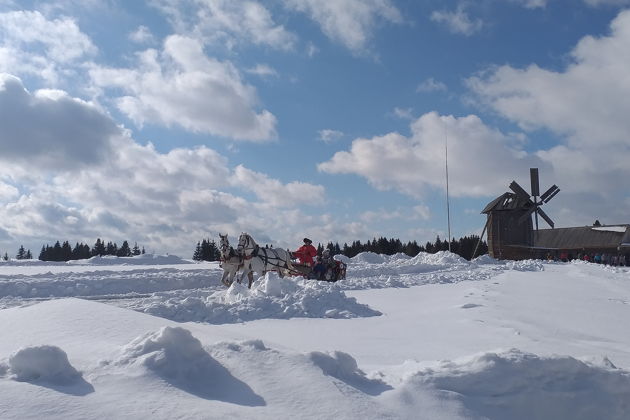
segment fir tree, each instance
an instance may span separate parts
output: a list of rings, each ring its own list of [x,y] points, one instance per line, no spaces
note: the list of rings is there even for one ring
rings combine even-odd
[[[193,260],[197,261],[201,261],[202,259],[201,247],[201,243],[197,241],[197,245],[195,250],[193,254]]]
[[[25,259],[26,254],[26,250],[24,249],[23,245],[20,245],[20,246],[17,253],[16,258],[16,259],[20,260]]]
[[[100,238],[98,238],[94,246],[93,246],[91,255],[94,256],[102,256],[106,254],[105,246],[103,242],[102,242]]]
[[[118,250],[117,255],[120,257],[128,257],[132,255],[132,252],[127,241],[125,240],[122,245]]]

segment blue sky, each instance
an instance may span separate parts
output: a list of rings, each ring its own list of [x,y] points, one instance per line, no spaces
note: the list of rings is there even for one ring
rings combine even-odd
[[[199,239],[249,231],[259,242],[294,248],[305,235],[317,242],[365,240],[381,236],[424,242],[447,234],[443,148],[448,138],[452,234],[457,237],[480,232],[485,221],[479,211],[515,179],[528,189],[528,167],[540,167],[542,190],[556,182],[563,191],[544,208],[558,226],[630,222],[630,119],[630,9],[630,0],[487,0],[481,1],[307,0],[231,1],[226,0],[78,1],[0,1],[0,253],[14,254],[21,243],[37,254],[42,245],[60,240],[93,244],[96,238],[136,241],[150,251],[175,253],[187,257]]]

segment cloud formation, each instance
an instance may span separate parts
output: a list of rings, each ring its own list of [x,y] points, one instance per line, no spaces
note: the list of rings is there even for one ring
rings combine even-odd
[[[0,145],[1,152],[0,159],[6,164],[28,163],[28,165],[51,170],[69,170],[100,163],[113,154],[112,136],[120,135],[121,131],[108,116],[91,104],[69,96],[62,91],[40,90],[32,94],[25,89],[20,79],[10,75],[0,73]]]
[[[364,52],[372,35],[374,28],[379,21],[385,21],[393,23],[401,23],[403,19],[399,11],[390,0],[337,0],[333,1],[321,0],[283,0],[287,7],[297,11],[305,13],[318,23],[326,36],[332,40],[341,44],[355,53]]]
[[[38,11],[11,11],[0,14],[0,72],[8,72],[13,74],[28,75],[38,77],[53,85],[57,85],[63,77],[72,76],[75,72],[74,66],[82,60],[97,53],[97,49],[86,34],[82,33],[75,21],[67,17],[56,19],[48,19]]]
[[[432,12],[431,16],[431,20],[445,25],[450,32],[467,36],[469,36],[481,30],[483,26],[483,21],[480,19],[472,19],[468,14],[463,3],[459,3],[454,11],[442,10]]]
[[[61,91],[40,91],[31,95],[14,76],[3,75],[0,84],[0,117],[3,128],[0,138],[1,158],[0,173],[0,229],[5,239],[17,240],[25,244],[35,242],[34,250],[44,243],[67,239],[92,243],[98,236],[114,240],[130,239],[146,246],[148,250],[175,252],[187,256],[195,242],[216,232],[228,232],[233,235],[245,230],[258,233],[269,242],[293,241],[297,226],[305,220],[300,206],[325,201],[325,192],[322,186],[296,181],[285,183],[240,165],[232,169],[225,157],[208,147],[176,148],[165,153],[157,151],[151,144],[141,145],[134,141],[129,132],[118,128],[110,117],[89,103],[73,98]],[[254,192],[255,199],[246,196]],[[267,232],[275,232],[272,239]]]
[[[356,174],[362,176],[374,187],[384,190],[395,190],[415,198],[421,198],[430,190],[445,188],[445,142],[448,137],[450,192],[455,196],[479,197],[494,194],[505,189],[505,180],[497,175],[512,173],[520,167],[524,174],[531,165],[536,166],[539,160],[523,152],[519,139],[504,134],[485,125],[477,116],[471,115],[465,117],[441,116],[434,112],[423,115],[411,123],[411,136],[407,137],[395,132],[369,139],[361,138],[353,141],[350,150],[337,152],[331,159],[318,165],[320,171],[333,174]],[[491,167],[492,171],[478,169]]]
[[[298,37],[275,22],[270,11],[258,1],[204,0],[155,0],[151,3],[168,16],[175,30],[179,33],[202,39],[206,43],[210,43],[227,46],[230,50],[239,44],[254,44],[282,50],[292,50]]]
[[[203,51],[203,45],[195,39],[177,35],[167,37],[161,51],[150,49],[139,54],[137,67],[128,69],[99,67],[95,66],[90,72],[93,82],[99,87],[120,89],[128,95],[117,98],[116,102],[119,109],[138,125],[149,123],[167,126],[178,125],[193,132],[206,133],[227,137],[237,140],[266,141],[276,138],[276,117],[268,110],[256,111],[257,100],[255,88],[243,82],[238,70],[228,61],[220,61],[206,56]]]
[[[447,86],[442,82],[438,81],[431,77],[425,80],[416,87],[416,92],[429,92],[444,91],[448,90]]]
[[[331,143],[336,141],[340,139],[344,136],[344,133],[338,130],[328,129],[323,129],[318,131],[319,139],[324,142],[327,143]]]

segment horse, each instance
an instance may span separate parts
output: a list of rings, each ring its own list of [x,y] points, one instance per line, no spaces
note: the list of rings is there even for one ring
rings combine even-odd
[[[250,289],[253,281],[253,271],[262,276],[269,271],[274,271],[278,272],[281,278],[296,272],[291,261],[291,255],[287,250],[276,248],[263,248],[258,245],[250,235],[246,233],[242,233],[239,238],[239,242],[237,248],[237,252],[243,259],[243,273],[241,279],[247,275],[249,280],[249,285]]]
[[[234,248],[229,245],[228,235],[219,234],[220,240],[219,246],[220,256],[220,265],[224,271],[220,282],[229,287],[233,282],[234,278],[242,264],[242,260],[235,251]],[[240,283],[240,279],[236,280]]]

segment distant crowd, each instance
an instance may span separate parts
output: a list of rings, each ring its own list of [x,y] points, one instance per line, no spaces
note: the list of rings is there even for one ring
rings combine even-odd
[[[565,262],[571,261],[576,259],[594,263],[615,266],[630,266],[630,254],[626,253],[598,253],[579,252],[574,255],[568,251],[564,251],[559,254],[558,260]],[[550,253],[546,256],[548,260],[556,260],[555,256]]]

